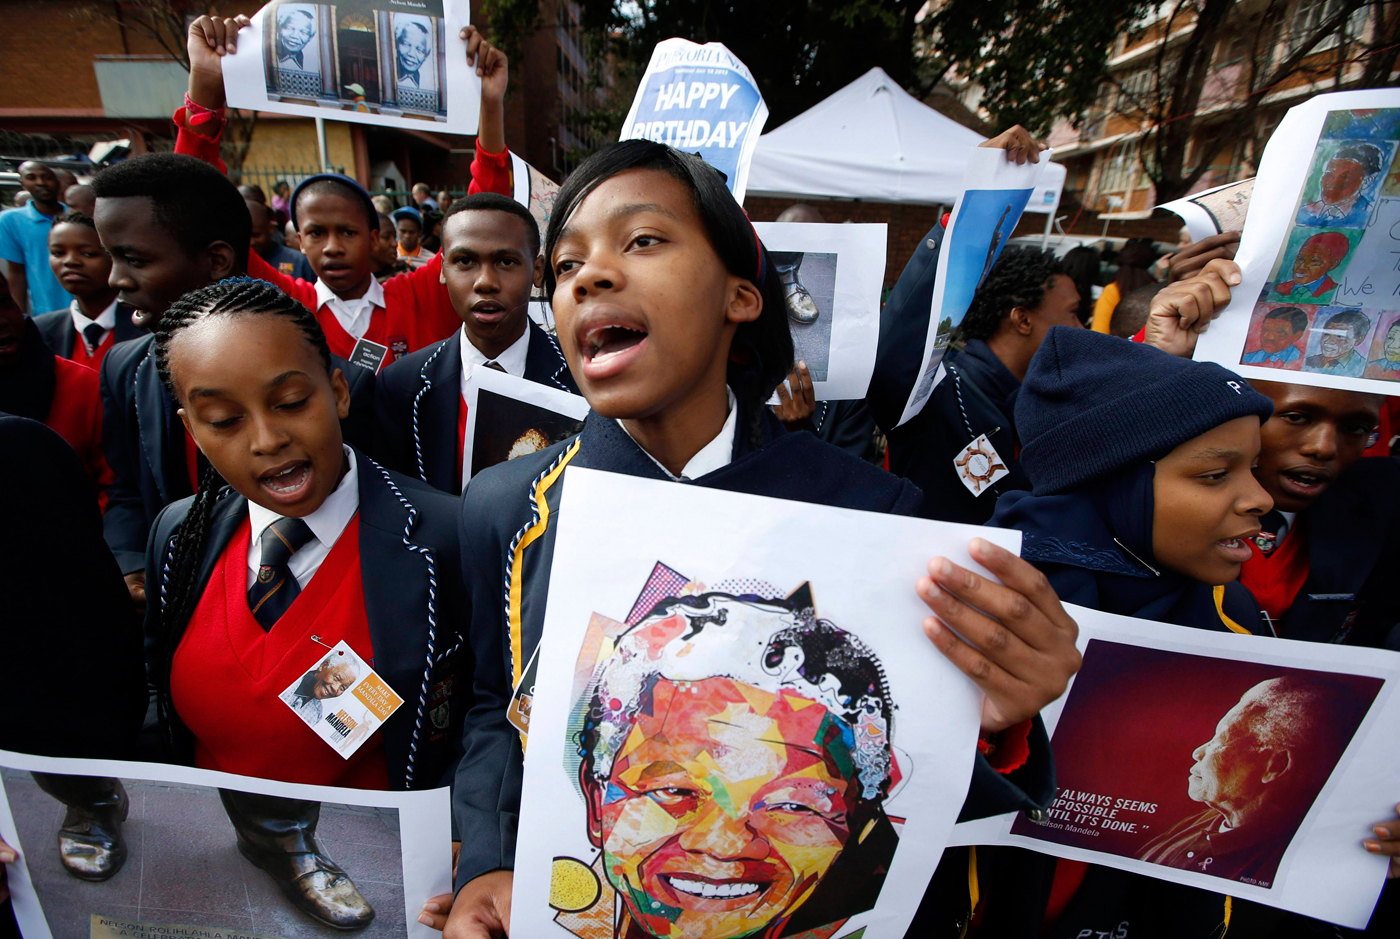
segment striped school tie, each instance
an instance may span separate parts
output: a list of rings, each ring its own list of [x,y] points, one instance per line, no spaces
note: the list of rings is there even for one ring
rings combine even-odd
[[[260,565],[255,583],[248,589],[248,600],[251,612],[265,631],[269,631],[290,606],[301,590],[288,565],[293,554],[312,539],[313,534],[306,522],[298,518],[279,518],[265,529],[260,538]]]
[[[102,326],[94,322],[85,327],[82,332],[84,344],[89,355],[93,355],[105,337],[106,331]]]

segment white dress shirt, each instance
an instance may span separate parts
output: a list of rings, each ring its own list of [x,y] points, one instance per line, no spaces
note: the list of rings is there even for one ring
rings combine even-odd
[[[673,481],[692,481],[726,466],[731,462],[737,429],[737,400],[732,390],[726,388],[728,400],[728,415],[719,433],[687,462],[679,476],[672,475],[669,470],[638,444],[639,448]],[[620,419],[619,426],[631,436]]]
[[[86,346],[86,337],[84,331],[88,326],[94,323],[102,327],[104,331],[103,336],[97,345],[106,340],[107,335],[113,331],[115,327],[116,308],[118,301],[114,299],[110,305],[95,319],[91,319],[82,312],[78,301],[74,299],[70,304],[71,316],[77,333],[83,340]],[[88,349],[90,354],[96,347]]]
[[[349,468],[336,488],[316,511],[303,518],[315,536],[293,554],[288,562],[288,567],[301,588],[305,587],[324,561],[359,507],[357,461],[353,450],[347,445],[344,450]],[[260,537],[267,527],[283,516],[250,501],[248,507],[251,530],[251,536],[248,554],[248,588],[255,583],[260,565],[261,553]]]
[[[357,299],[345,300],[339,297],[321,280],[316,280],[315,287],[318,307],[328,307],[344,330],[352,337],[357,340],[363,337],[370,325],[374,309],[385,307],[383,287],[376,278],[370,278],[369,288],[363,296]]]

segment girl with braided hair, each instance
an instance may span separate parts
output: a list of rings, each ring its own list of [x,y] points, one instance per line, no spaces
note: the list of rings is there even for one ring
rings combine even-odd
[[[297,783],[375,789],[432,788],[451,778],[455,762],[453,725],[459,725],[467,682],[455,676],[462,608],[454,499],[384,469],[343,442],[340,422],[349,411],[350,392],[316,319],[305,307],[264,281],[237,276],[187,294],[167,310],[154,332],[154,365],[177,407],[179,418],[208,462],[195,495],[166,507],[156,520],[145,557],[151,591],[145,619],[149,671],[156,689],[162,732],[174,760],[205,768]],[[369,902],[315,841],[319,804],[226,791],[222,794],[244,856],[269,874],[296,907],[318,921],[339,928],[360,928],[375,915]],[[341,640],[405,701],[361,747],[344,759],[278,697]]]

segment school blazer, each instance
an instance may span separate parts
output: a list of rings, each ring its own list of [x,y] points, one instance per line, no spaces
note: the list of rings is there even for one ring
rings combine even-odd
[[[173,406],[158,376],[153,350],[154,336],[147,335],[112,347],[100,367],[100,387],[103,411],[103,446],[107,461],[115,477],[109,488],[103,531],[124,575],[143,570],[145,545],[156,516],[166,505],[191,492],[186,478],[169,479],[169,470],[172,460],[183,466],[183,449],[171,454],[168,433]],[[374,375],[368,370],[332,356],[332,365],[342,370],[350,386],[351,414],[341,425],[347,443],[365,446],[371,434]]]
[[[375,454],[386,466],[408,475],[414,476],[442,491],[455,493],[459,409],[462,366],[459,333],[410,354],[383,369],[377,381],[375,400]],[[578,395],[578,389],[555,340],[534,322],[527,320],[529,336],[524,378]]]
[[[470,596],[470,640],[476,665],[473,710],[469,713],[453,798],[454,818],[462,843],[456,886],[495,869],[513,869],[524,760],[519,735],[505,718],[516,675],[527,664],[541,637],[560,499],[568,466],[582,466],[652,479],[666,479],[657,466],[614,421],[589,412],[582,433],[545,450],[490,468],[472,479],[462,499],[460,517],[463,575]],[[789,433],[765,407],[755,447],[741,420],[731,464],[686,484],[884,513],[916,516],[921,496],[917,488],[806,433]],[[1032,753],[1026,767],[1009,776],[999,775],[980,755],[962,817],[968,819],[1022,809],[1037,810],[1053,800],[1054,785],[1048,740],[1038,718],[1030,738]]]
[[[1283,638],[1400,649],[1400,601],[1393,580],[1400,567],[1400,461],[1390,456],[1361,459],[1335,480],[1300,519],[1308,542],[1309,575],[1292,604],[1277,625],[1278,634]],[[1253,631],[1269,633],[1266,626]]]
[[[462,721],[470,699],[469,668],[463,665],[470,653],[459,630],[464,602],[456,525],[456,500],[381,466],[357,450],[359,497],[359,544],[365,606],[374,652],[374,668],[405,702],[381,727],[390,784],[393,789],[426,789],[450,784],[455,768]],[[174,532],[193,502],[192,496],[167,506],[158,516],[145,553],[149,595],[144,631],[148,672],[155,687],[166,734],[177,762],[193,762],[193,741],[169,704],[170,663],[165,651],[175,649],[188,622],[179,623],[173,636],[161,635],[160,610],[170,571]],[[201,593],[233,535],[247,517],[247,499],[225,486],[214,509],[197,576]]]
[[[77,335],[70,309],[65,308],[37,315],[32,317],[46,344],[58,357],[71,358]],[[143,337],[147,334],[147,330],[135,326],[130,319],[135,308],[118,301],[115,313],[113,349],[118,344]]]

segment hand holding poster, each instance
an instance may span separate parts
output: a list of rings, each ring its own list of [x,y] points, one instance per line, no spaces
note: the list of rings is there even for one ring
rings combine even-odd
[[[976,535],[1017,551],[1017,533],[867,513],[659,482],[571,467],[567,472],[530,714],[512,910],[512,932],[540,939],[609,939],[626,936],[858,936],[893,939],[904,936],[968,790],[981,695],[917,628],[928,611],[911,587],[935,553],[970,566],[966,543]],[[829,546],[826,550],[793,552],[792,544]]]
[[[1040,823],[1013,814],[957,825],[952,844],[1002,844],[1115,868],[1246,899],[1357,928],[1365,927],[1383,884],[1388,861],[1362,849],[1372,825],[1394,815],[1400,792],[1392,742],[1400,732],[1400,655],[1386,651],[1196,630],[1065,606],[1079,624],[1084,664],[1064,696],[1042,712],[1055,758],[1058,798]]]
[[[227,103],[231,107],[420,130],[436,130],[463,135],[477,133],[481,81],[465,61],[465,44],[458,35],[469,22],[468,0],[354,0],[332,4],[278,0],[260,9],[252,18],[252,26],[238,38],[237,51],[222,61]]]
[[[1023,213],[1052,152],[1048,150],[1040,153],[1040,164],[1008,162],[1006,150],[972,147],[962,191],[952,211],[940,250],[922,368],[898,424],[902,425],[920,413],[942,375],[941,363],[954,329],[961,323],[976,291],[992,267]]]
[[[742,204],[753,152],[769,113],[750,70],[721,43],[698,44],[676,37],[657,44],[620,133],[620,140],[639,138],[653,140],[690,153],[696,153],[725,175],[730,192]]]
[[[881,288],[885,267],[886,225],[880,224],[759,223],[753,223],[779,274],[788,309],[788,320],[793,339],[795,360],[808,363],[817,400],[845,400],[863,398],[867,392],[875,362],[878,341]]]
[[[475,367],[468,382],[467,403],[467,422],[464,435],[463,486],[476,474],[489,467],[548,447],[579,432],[588,411],[588,403],[583,397],[487,368]]]
[[[451,892],[452,849],[448,790],[382,791],[297,785],[169,764],[45,758],[0,750],[0,839],[16,849],[20,860],[6,866],[15,917],[26,939],[166,939],[175,935],[189,939],[317,939],[346,928],[367,939],[427,939],[440,934],[417,920],[426,899]],[[333,901],[308,909],[305,890],[287,889],[302,880]],[[105,850],[110,862],[97,871],[92,862]]]
[[[1197,344],[1195,358],[1220,363],[1250,378],[1388,394],[1400,393],[1400,270],[1394,261],[1400,245],[1400,92],[1393,89],[1320,95],[1288,111],[1265,149],[1236,259],[1242,270],[1242,283],[1232,293],[1232,302]]]

